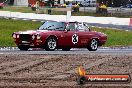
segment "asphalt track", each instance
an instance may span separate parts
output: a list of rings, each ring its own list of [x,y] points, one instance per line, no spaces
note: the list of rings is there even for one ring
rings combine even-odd
[[[60,50],[51,51],[47,51],[40,49],[31,49],[27,51],[20,51],[19,49],[9,50],[0,50],[0,54],[18,54],[31,55],[35,55],[33,54],[38,55],[61,55],[65,54],[63,55],[74,54],[106,54],[110,55],[108,54],[113,55],[127,55],[132,54],[132,48],[100,48],[96,51],[89,51],[86,49],[72,49],[69,51],[63,51],[59,49]]]

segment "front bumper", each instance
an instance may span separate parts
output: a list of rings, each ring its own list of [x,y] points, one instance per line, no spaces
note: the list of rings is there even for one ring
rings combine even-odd
[[[15,41],[16,45],[18,46],[23,45],[31,47],[41,47],[43,44],[42,40],[38,40],[30,41],[24,41],[18,40],[20,41],[16,40]]]

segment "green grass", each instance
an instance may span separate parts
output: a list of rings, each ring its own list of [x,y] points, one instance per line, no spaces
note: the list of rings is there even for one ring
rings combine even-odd
[[[112,29],[100,28],[102,29],[98,28],[93,28],[93,30],[100,32],[102,32],[106,34],[107,34],[108,38],[107,42],[106,42],[105,46],[132,46],[132,31],[128,31],[118,30]]]
[[[34,29],[38,27],[38,26],[42,24],[40,22],[36,22],[26,21],[14,20],[0,19],[0,46],[15,46],[15,44],[12,38],[13,37],[11,37],[13,32],[21,31]]]
[[[39,22],[25,21],[18,20],[0,19],[0,46],[4,47],[5,46],[15,46],[15,44],[12,37],[11,36],[13,32],[28,30],[36,29],[43,23]],[[102,32],[108,35],[108,40],[106,44],[104,45],[107,46],[131,46],[132,44],[132,32],[130,32],[118,30],[109,29],[103,28],[99,29],[101,28],[92,28],[92,30],[96,30],[97,31]]]
[[[29,7],[21,7],[11,6],[7,6],[2,9],[0,9],[0,11],[6,11],[17,12],[30,13],[34,13],[34,11],[31,11],[33,10]]]

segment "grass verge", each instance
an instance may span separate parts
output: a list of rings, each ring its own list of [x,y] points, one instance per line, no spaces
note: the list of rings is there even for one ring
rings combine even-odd
[[[32,11],[30,7],[21,7],[11,6],[7,6],[2,9],[0,9],[0,11],[6,11],[17,12],[30,13],[34,13],[34,11]]]
[[[96,27],[92,28],[94,30],[99,32],[103,32],[103,33],[107,34],[108,38],[107,42],[106,42],[105,46],[131,46],[132,44],[132,31],[130,31],[118,30],[112,29],[108,28],[110,29],[106,28],[108,29],[104,28],[94,28]]]
[[[11,36],[12,36],[12,33],[18,31],[31,30],[36,28],[40,25],[42,24],[39,22],[26,21],[16,20],[2,19],[0,19],[0,46],[15,46],[15,44]]]
[[[0,19],[0,46],[4,47],[5,46],[15,46],[15,44],[11,36],[13,32],[20,31],[28,30],[32,30],[37,28],[43,23],[39,22],[26,21],[18,20]],[[132,32],[128,31],[130,32],[126,31],[118,30],[110,29],[102,28],[98,28],[95,27],[91,29],[93,30],[105,33],[106,35],[107,33],[108,39],[108,40],[106,44],[104,45],[107,46],[131,46],[132,44]]]

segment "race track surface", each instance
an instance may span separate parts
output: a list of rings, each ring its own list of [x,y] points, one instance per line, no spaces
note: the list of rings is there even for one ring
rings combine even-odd
[[[10,49],[2,49],[0,50],[0,54],[28,54],[26,55],[30,54],[34,54],[38,55],[45,54],[51,55],[68,54],[66,55],[71,54],[89,54],[90,53],[97,54],[101,53],[108,54],[116,55],[117,54],[132,54],[132,48],[100,48],[96,51],[89,51],[86,49],[78,49],[74,48],[76,49],[72,49],[69,51],[62,51],[61,49],[53,51],[47,51],[40,49],[31,49],[27,51],[21,51],[18,49],[11,50],[13,49],[9,50]]]

